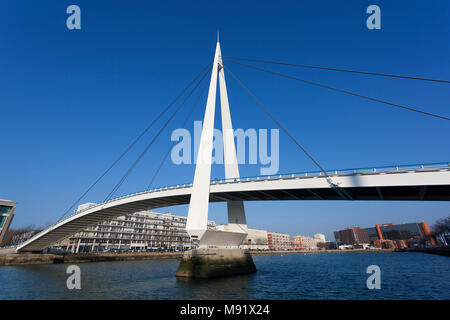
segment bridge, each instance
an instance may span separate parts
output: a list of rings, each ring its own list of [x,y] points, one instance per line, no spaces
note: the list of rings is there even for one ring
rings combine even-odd
[[[450,163],[435,163],[437,164],[351,169],[330,171],[329,176],[333,181],[343,192],[337,193],[334,186],[329,183],[321,171],[290,174],[211,181],[209,202],[244,201],[313,200],[367,200],[390,201],[450,201]],[[170,206],[189,204],[192,190],[192,184],[170,186],[136,193],[117,198],[79,211],[44,230],[21,245],[17,250],[24,251],[40,251],[66,236],[80,231],[90,226],[112,218],[143,210],[147,210]]]
[[[207,69],[212,65],[210,84],[198,154],[208,156],[196,164],[194,180],[192,184],[172,186],[143,191],[113,199],[110,198],[117,190],[131,171],[184,103],[180,105],[133,165],[116,186],[105,201],[78,211],[47,228],[19,246],[16,251],[40,251],[54,243],[88,227],[113,218],[138,211],[178,205],[189,204],[187,231],[193,240],[198,240],[200,245],[206,246],[212,244],[239,245],[247,233],[247,226],[243,202],[252,201],[320,200],[335,200],[358,201],[362,200],[385,201],[450,201],[450,163],[445,163],[337,170],[325,170],[298,142],[293,136],[243,84],[230,72],[232,76],[249,94],[256,102],[314,163],[320,171],[253,177],[240,177],[237,162],[233,135],[227,134],[232,131],[231,119],[225,82],[223,61],[218,40],[213,63],[208,65]],[[224,137],[225,179],[211,181],[211,161],[213,136],[217,78],[219,78],[220,96]],[[213,231],[207,230],[208,202],[226,202],[228,206],[228,224],[225,229]],[[446,120],[450,120],[449,118],[404,106],[319,84],[327,89],[335,90],[362,98]],[[100,177],[83,195],[79,200],[85,196],[90,190],[142,136],[142,134]],[[193,88],[188,98],[207,74],[202,71],[203,75]],[[415,78],[415,80],[436,81],[442,80]],[[155,120],[150,127],[160,119],[167,108]],[[380,76],[393,76],[391,75],[373,74]],[[271,72],[278,75],[285,76],[279,73]],[[236,58],[229,58],[236,62]],[[314,85],[318,83],[307,82]]]

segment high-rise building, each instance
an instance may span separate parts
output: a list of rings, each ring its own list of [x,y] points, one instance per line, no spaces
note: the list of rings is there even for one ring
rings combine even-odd
[[[17,203],[8,200],[4,200],[0,199],[0,245],[1,245],[5,237],[11,223],[14,215],[14,211],[17,204]]]
[[[186,217],[178,216],[168,213],[159,213],[146,211],[142,211],[115,218],[115,219],[102,222],[92,227],[90,227],[72,236],[69,239],[68,249],[75,253],[84,252],[99,252],[117,249],[125,251],[130,250],[157,250],[161,249],[172,250],[183,250],[190,249],[192,245],[191,241],[186,231]],[[215,229],[216,225],[213,221],[208,221],[208,229]]]

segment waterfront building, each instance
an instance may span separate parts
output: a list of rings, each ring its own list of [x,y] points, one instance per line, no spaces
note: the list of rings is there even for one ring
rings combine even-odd
[[[335,242],[330,242],[326,241],[328,242],[323,243],[323,247],[322,245],[319,245],[319,249],[323,249],[330,250],[337,249],[337,243]]]
[[[74,253],[85,252],[102,252],[110,250],[119,250],[123,251],[134,250],[140,251],[153,250],[186,250],[192,247],[191,241],[186,231],[186,217],[179,216],[169,213],[159,213],[147,211],[142,211],[115,218],[115,219],[102,222],[92,227],[86,229],[70,237],[67,248]],[[208,229],[215,229],[216,225],[213,221],[208,221]],[[80,210],[86,208],[85,204]]]
[[[319,233],[315,233],[317,234],[314,234],[314,238],[320,240],[322,242],[326,242],[326,238],[324,234]]]
[[[414,241],[419,243],[424,242],[428,242],[428,244],[434,245],[435,241],[431,234],[430,228],[426,222],[422,222],[418,223],[416,222],[414,223],[405,223],[396,225],[392,223],[388,223],[380,225],[378,224],[373,227],[364,229],[368,231],[369,239],[372,241],[378,240],[382,242],[386,240],[400,241],[401,240],[410,242],[414,240]]]
[[[340,231],[335,231],[334,234],[336,244],[338,244],[342,243],[340,235]]]
[[[355,227],[351,228],[347,228],[343,230],[338,231],[339,233],[339,242],[345,245],[354,245],[369,244],[370,242],[367,230],[359,227]],[[336,238],[336,242],[338,242],[338,238]]]
[[[311,250],[318,249],[318,245],[322,243],[326,243],[325,235],[321,234],[316,234],[315,233],[314,238],[305,236],[298,235],[293,237],[293,242],[292,240],[293,247],[294,249],[301,250],[307,249]]]
[[[267,234],[268,242],[268,246],[270,250],[288,250],[292,248],[292,246],[289,234],[283,234],[275,232],[268,232]]]
[[[17,203],[8,200],[4,200],[0,199],[0,245],[2,245],[2,243],[5,237],[11,223],[14,215],[14,211],[17,204]]]
[[[268,232],[265,230],[261,230],[248,228],[248,233],[241,246],[239,246],[243,249],[256,250],[267,250],[269,249],[268,238]]]
[[[352,228],[334,232],[336,242],[346,245],[362,244],[369,243],[378,248],[400,248],[420,246],[425,247],[436,243],[426,222],[422,222],[418,223],[405,223],[396,225],[392,223],[377,224],[373,227],[361,229],[362,228]]]

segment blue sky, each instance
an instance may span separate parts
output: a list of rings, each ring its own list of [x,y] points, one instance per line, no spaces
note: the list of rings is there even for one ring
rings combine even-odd
[[[219,28],[223,55],[276,60],[289,62],[450,79],[450,24],[450,3],[443,1],[190,1],[24,1],[16,0],[0,2],[0,110],[1,118],[0,197],[18,202],[13,228],[30,224],[39,226],[56,221],[72,203],[212,58]],[[279,119],[326,169],[450,161],[450,128],[447,122],[266,74],[228,63],[229,67]],[[295,202],[246,203],[249,226],[287,233],[310,235],[321,231],[331,238],[333,230],[353,226],[371,226],[375,223],[425,221],[431,224],[437,219],[450,214],[450,203],[384,202]],[[270,66],[274,69],[330,85],[449,116],[450,86],[442,84]],[[170,144],[170,133],[181,125],[194,99],[175,119],[120,189],[118,194],[130,193],[146,187]],[[233,124],[236,128],[277,128],[229,75],[227,81]],[[84,200],[95,202],[102,201],[155,133],[155,128]],[[280,172],[294,172],[317,169],[284,134],[280,132]],[[168,161],[155,182],[158,187],[192,181],[194,166],[177,166]],[[66,7],[72,4],[80,5],[82,15],[82,30],[66,29]],[[373,3],[381,7],[381,30],[367,30],[365,9]],[[222,224],[226,221],[225,204],[215,204],[210,206],[210,218]],[[202,97],[186,129],[192,130],[194,120],[202,120],[206,97]],[[259,166],[241,166],[241,176],[258,175]],[[186,215],[187,206],[163,209]],[[223,169],[215,165],[212,177],[223,177]]]

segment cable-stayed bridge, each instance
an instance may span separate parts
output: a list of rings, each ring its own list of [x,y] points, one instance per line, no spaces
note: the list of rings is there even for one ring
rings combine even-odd
[[[276,118],[262,102],[224,65],[218,40],[214,59],[155,119],[119,157],[86,191],[68,210],[65,215],[79,202],[150,129],[160,121],[162,117],[178,99],[185,94],[184,99],[109,194],[104,202],[87,208],[63,219],[39,233],[18,247],[17,251],[39,251],[58,241],[97,223],[133,212],[183,204],[189,204],[187,231],[193,240],[198,242],[200,247],[216,246],[237,247],[247,234],[244,201],[325,200],[345,200],[349,201],[364,200],[391,201],[450,201],[450,163],[441,163],[374,168],[351,169],[330,171],[323,168]],[[193,184],[159,188],[112,199],[113,196],[180,109],[206,76],[211,69],[211,77],[198,154],[205,156],[196,164]],[[224,70],[228,72],[255,101],[261,108],[317,166],[320,171],[246,178],[240,177],[236,155]],[[211,164],[217,79],[219,80],[225,166],[225,179],[211,181]],[[383,104],[443,120],[450,120],[450,118],[407,106],[314,82],[258,67],[253,68],[309,84]],[[220,230],[207,230],[208,206],[209,202],[226,202],[228,207],[228,225]],[[330,70],[340,72],[350,72],[436,82],[450,83],[446,80],[363,72],[322,67]],[[229,61],[246,65],[237,58],[229,57]],[[293,65],[297,67],[322,68],[314,66]],[[156,173],[156,175],[167,157],[167,153]]]

